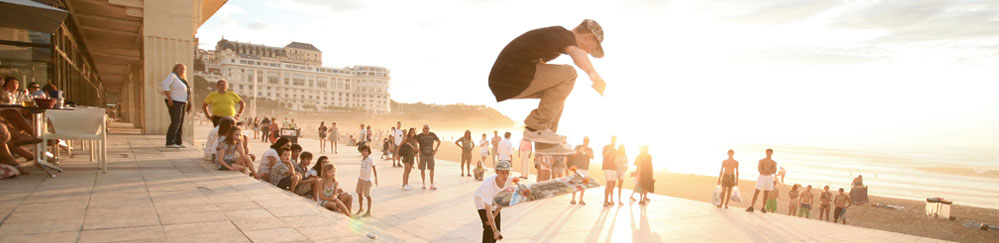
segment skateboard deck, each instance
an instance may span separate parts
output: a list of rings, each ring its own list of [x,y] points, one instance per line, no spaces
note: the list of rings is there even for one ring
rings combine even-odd
[[[522,203],[554,197],[578,191],[601,186],[592,177],[584,176],[573,170],[569,176],[527,185],[519,183],[519,178],[514,178],[514,186],[499,192],[494,198],[494,203],[501,206],[507,207],[516,205]]]

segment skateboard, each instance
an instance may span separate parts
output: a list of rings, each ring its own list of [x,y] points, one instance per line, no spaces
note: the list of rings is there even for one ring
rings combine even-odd
[[[494,203],[501,206],[507,207],[516,205],[522,203],[554,197],[578,191],[602,186],[590,177],[581,175],[573,167],[569,176],[532,184],[528,185],[521,184],[519,178],[513,178],[514,186],[499,192],[494,198]]]
[[[571,145],[566,145],[571,148],[567,150],[558,152],[552,151],[549,150],[555,149],[563,144],[534,142],[535,148],[535,154],[542,156],[555,156],[570,155],[574,155],[576,152],[573,150]]]

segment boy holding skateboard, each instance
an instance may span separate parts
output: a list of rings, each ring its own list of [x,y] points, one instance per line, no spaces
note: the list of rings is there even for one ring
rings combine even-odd
[[[474,202],[483,227],[482,243],[492,243],[503,238],[500,233],[501,218],[500,213],[502,206],[498,206],[494,207],[494,198],[499,192],[508,187],[512,186],[512,179],[510,176],[511,164],[507,161],[499,161],[496,166],[496,175],[486,178],[473,195]]]
[[[603,30],[595,20],[587,19],[570,31],[558,25],[529,31],[519,36],[506,45],[497,58],[489,76],[489,85],[498,102],[510,99],[540,98],[540,102],[537,109],[533,110],[524,121],[525,127],[524,138],[538,143],[559,144],[565,142],[565,136],[556,134],[565,101],[572,90],[577,76],[575,68],[569,65],[546,64],[564,53],[572,57],[574,64],[585,72],[591,79],[593,88],[602,95],[606,85],[591,63],[587,54],[600,59],[604,54],[601,44],[604,38]],[[556,146],[551,149],[573,151],[565,146]]]

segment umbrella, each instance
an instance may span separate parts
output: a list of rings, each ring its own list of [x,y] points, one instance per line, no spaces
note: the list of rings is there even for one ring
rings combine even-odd
[[[35,31],[50,33],[56,33],[64,19],[68,16],[69,12],[65,10],[46,5],[41,3],[29,0],[0,0],[0,26]]]

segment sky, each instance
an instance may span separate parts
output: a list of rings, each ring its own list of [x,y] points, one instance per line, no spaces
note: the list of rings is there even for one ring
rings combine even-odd
[[[604,97],[591,90],[589,80],[582,70],[566,106],[559,132],[571,134],[618,135],[638,142],[669,145],[690,144],[790,144],[807,146],[884,145],[955,146],[999,148],[999,20],[999,1],[908,0],[904,1],[720,0],[664,1],[519,1],[485,0],[417,1],[395,0],[230,0],[198,30],[199,48],[211,50],[220,38],[282,47],[292,41],[311,43],[323,51],[324,66],[378,65],[391,69],[391,98],[403,102],[483,104],[495,108],[515,121],[522,121],[538,100],[514,100],[497,103],[487,84],[488,73],[499,51],[512,39],[531,29],[560,25],[570,29],[587,17],[600,23],[605,31],[605,58],[593,59],[595,67],[608,84]],[[551,64],[572,64],[565,55]]]

